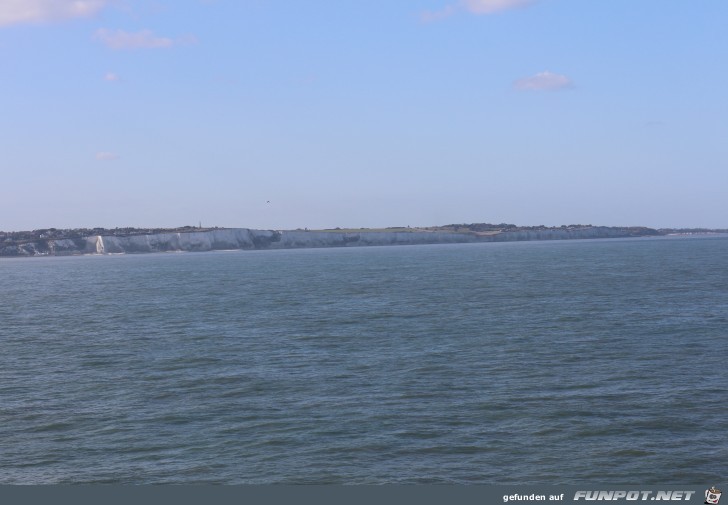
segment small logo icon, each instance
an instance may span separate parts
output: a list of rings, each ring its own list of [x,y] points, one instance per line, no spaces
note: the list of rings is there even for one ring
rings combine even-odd
[[[722,492],[714,486],[709,489],[705,491],[705,503],[711,505],[718,505]]]

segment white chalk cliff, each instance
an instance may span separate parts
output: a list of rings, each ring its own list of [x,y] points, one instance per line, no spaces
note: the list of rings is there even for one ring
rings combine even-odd
[[[254,249],[280,249],[428,244],[545,240],[611,238],[660,234],[656,230],[607,227],[585,227],[581,228],[550,228],[485,233],[414,230],[410,231],[370,231],[364,230],[355,232],[337,231],[309,231],[299,230],[281,231],[240,228],[125,235],[94,235],[82,238],[49,239],[40,241],[28,241],[0,248],[0,256],[31,256],[171,252],[184,251],[189,252],[223,250]]]
[[[426,244],[575,239],[598,238],[611,238],[631,236],[628,232],[617,228],[601,227],[592,227],[576,230],[565,230],[553,229],[503,232],[487,235],[436,231],[388,232],[363,231],[359,232],[315,231],[294,230],[290,231],[257,230],[241,228],[179,233],[166,233],[125,236],[94,236],[86,238],[86,247],[83,253],[142,253],[180,251],[196,252],[201,251],[244,249],[281,249]]]

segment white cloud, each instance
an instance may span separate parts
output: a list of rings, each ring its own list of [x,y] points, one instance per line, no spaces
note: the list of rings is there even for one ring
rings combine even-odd
[[[451,5],[447,5],[440,10],[434,11],[425,11],[420,14],[420,21],[427,23],[437,21],[444,18],[448,17],[454,13],[456,9]]]
[[[121,30],[98,29],[95,33],[95,37],[111,49],[128,49],[151,48],[167,48],[175,45],[175,41],[169,38],[156,36],[151,30],[144,30],[137,32],[128,32]]]
[[[107,4],[109,0],[0,0],[0,26],[5,26],[17,24],[49,22],[81,17],[87,17],[93,15]]]
[[[111,72],[107,72],[104,76],[104,80],[111,82],[116,82],[121,80],[121,78],[118,74]]]
[[[514,88],[520,90],[558,90],[572,87],[573,83],[567,76],[546,71],[535,74],[532,76],[520,79],[514,82]]]
[[[492,14],[506,10],[527,6],[534,3],[537,0],[463,0],[463,4],[466,10],[475,14]]]
[[[446,5],[441,9],[433,11],[425,11],[419,14],[421,22],[431,22],[440,20],[450,16],[460,10],[479,15],[485,15],[494,14],[503,11],[528,6],[537,2],[539,0],[458,0],[458,2]]]
[[[110,152],[100,152],[96,153],[95,158],[100,161],[108,161],[117,159],[120,157],[118,154]]]

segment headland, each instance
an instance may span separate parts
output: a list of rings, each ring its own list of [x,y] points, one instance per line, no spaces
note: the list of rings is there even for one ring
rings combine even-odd
[[[29,231],[0,232],[0,257],[50,256],[97,254],[151,253],[157,252],[276,249],[399,245],[550,240],[591,239],[660,236],[673,234],[720,233],[728,230],[686,229],[656,229],[644,227],[619,227],[584,225],[564,225],[557,227],[535,226],[520,226],[509,224],[474,223],[426,227],[403,227],[344,229],[340,228],[315,230],[304,229],[286,230],[264,230],[244,228],[195,227],[187,226],[176,228],[98,228],[60,229],[52,228]]]

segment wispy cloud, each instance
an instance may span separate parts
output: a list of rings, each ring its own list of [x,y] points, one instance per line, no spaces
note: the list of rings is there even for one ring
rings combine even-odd
[[[427,23],[437,21],[445,18],[450,16],[456,12],[455,6],[451,5],[447,5],[441,9],[433,11],[425,11],[420,14],[420,21]]]
[[[0,0],[0,26],[5,26],[19,24],[51,22],[74,18],[91,16],[108,4],[110,0]]]
[[[115,153],[102,151],[103,152],[97,152],[95,156],[96,160],[103,161],[109,161],[118,159],[120,157],[119,155]]]
[[[558,74],[548,71],[544,71],[531,76],[520,79],[513,83],[513,87],[518,90],[526,91],[530,90],[541,91],[539,90],[551,91],[569,88],[573,87],[573,83],[566,75]]]
[[[107,72],[104,76],[104,80],[111,82],[116,82],[121,81],[121,77],[117,74],[113,72]]]
[[[511,9],[523,7],[533,4],[537,0],[463,0],[463,4],[466,10],[475,14],[492,14]]]
[[[423,22],[431,22],[440,20],[448,17],[459,11],[464,11],[472,14],[481,15],[495,14],[507,10],[529,6],[539,0],[460,0],[454,3],[448,4],[438,10],[420,12],[420,20]]]
[[[178,39],[174,39],[155,35],[151,30],[143,30],[136,32],[127,32],[119,29],[115,30],[102,29],[95,31],[95,38],[99,40],[108,47],[115,50],[128,49],[155,48],[168,48],[176,45],[196,43],[195,37],[189,37]]]

